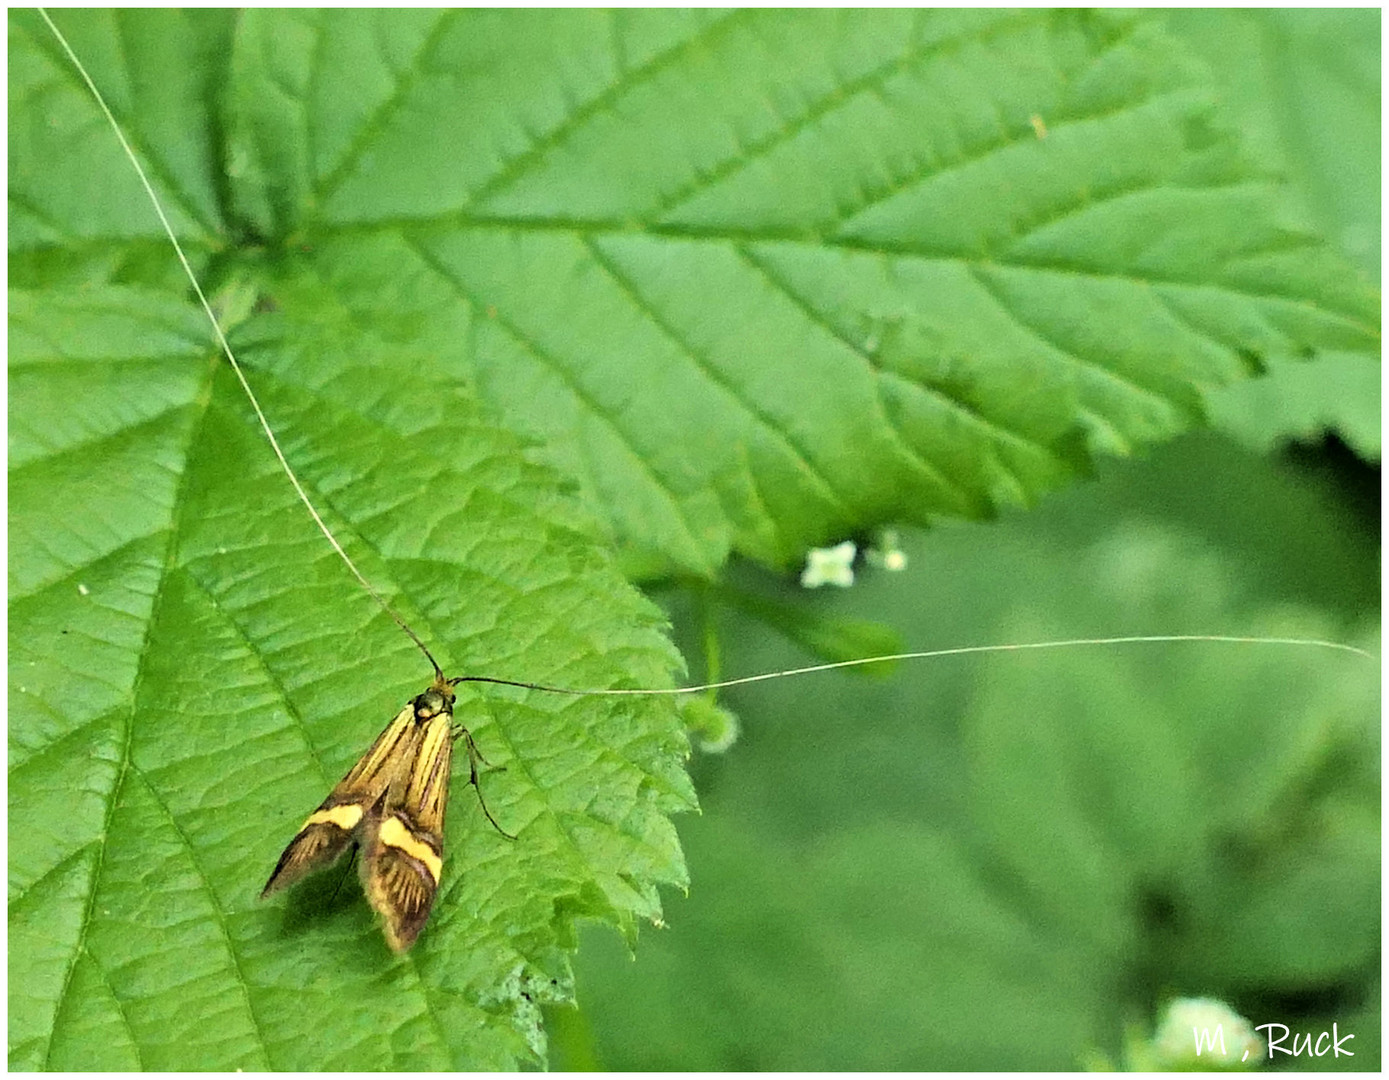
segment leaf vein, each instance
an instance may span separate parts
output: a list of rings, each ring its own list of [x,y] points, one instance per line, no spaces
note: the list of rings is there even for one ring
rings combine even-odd
[[[156,155],[151,147],[142,137],[142,130],[128,115],[119,118],[127,140],[143,159],[147,169],[159,182],[157,186],[168,202],[172,202],[192,222],[196,224],[209,235],[218,235],[217,225],[204,220],[195,201],[190,201],[183,186],[169,170],[162,156]],[[113,9],[111,14],[115,30],[114,40],[121,63],[125,70],[125,80],[128,86],[135,82],[130,47],[122,27],[122,9]],[[85,98],[88,93],[85,83],[80,82],[75,67],[64,63],[63,68]]]
[[[405,66],[407,78],[396,77],[393,91],[377,105],[371,116],[365,119],[337,165],[327,173],[319,185],[317,194],[319,205],[326,203],[345,180],[365,153],[372,139],[379,134],[391,112],[399,107],[407,94],[417,83],[425,59],[436,47],[449,26],[462,15],[458,9],[439,11],[439,17],[416,51],[415,62]],[[314,67],[313,78],[317,77],[318,68]]]
[[[1109,369],[1099,362],[1082,356],[1063,346],[1023,317],[1000,293],[996,285],[990,281],[984,267],[972,264],[968,268],[971,277],[1005,314],[1023,331],[1081,369],[1093,372],[1127,390],[1166,407],[1170,403],[1164,395],[1143,385],[1131,377]]]
[[[918,187],[973,166],[1017,146],[1034,144],[1037,140],[1035,130],[1027,119],[1012,128],[1002,127],[998,138],[985,141],[946,161],[920,161],[917,167],[882,183],[862,185],[858,204],[842,210],[835,226],[840,234],[852,226],[853,220],[913,186]],[[1110,119],[1124,113],[1136,113],[1169,99],[1189,96],[1190,92],[1184,87],[1141,97],[1119,103],[1109,109],[1052,122],[1052,138],[1061,130]]]
[[[632,435],[591,396],[560,360],[527,335],[498,309],[494,322],[502,327],[535,358],[541,362],[560,379],[590,415],[595,417],[614,434],[639,471],[645,474],[666,502],[692,548],[698,552],[700,546],[678,500],[649,462]],[[475,310],[484,310],[488,307],[471,293],[455,275],[414,238],[403,233],[404,240],[461,298],[473,305]]]
[[[885,372],[870,352],[843,332],[752,251],[739,245],[737,251],[777,288],[813,323],[844,345],[861,360],[876,382],[880,382],[890,375],[917,389],[956,414],[969,425],[978,428],[987,438],[1016,445],[1029,451],[1038,451],[1050,456],[1049,448],[1021,432],[1015,431],[986,416],[970,403],[950,395],[942,388],[929,385],[896,372]],[[954,488],[960,495],[965,493],[909,443],[882,407],[881,392],[877,396],[880,418],[909,458],[930,481],[943,487]],[[1019,483],[1018,478],[1010,473],[1010,478]]]
[[[732,381],[679,334],[674,327],[639,291],[634,281],[585,236],[584,243],[596,261],[654,326],[685,355],[704,376],[721,389],[732,403],[785,450],[797,465],[801,473],[808,477],[837,511],[853,517],[852,500],[839,494],[826,474],[812,459],[808,450],[802,446],[770,416],[745,396]]]
[[[611,107],[622,94],[653,78],[671,65],[686,51],[724,32],[740,17],[746,19],[750,13],[733,10],[724,13],[714,21],[699,28],[698,32],[656,53],[639,67],[620,73],[618,79],[587,101],[580,103],[548,130],[535,137],[527,149],[503,161],[497,172],[481,184],[467,199],[464,205],[477,205],[504,189],[588,119]]]
[[[143,784],[149,796],[186,851],[187,857],[206,897],[235,974],[235,983],[240,991],[245,1009],[260,1048],[262,1058],[268,1066],[271,1060],[265,1033],[252,1001],[246,976],[226,919],[226,913],[198,856],[197,846],[187,834],[153,782],[140,767],[132,762],[129,768]]]
[[[302,715],[294,705],[286,687],[266,661],[263,651],[258,648],[241,623],[236,620],[215,595],[198,577],[192,566],[185,564],[182,568],[186,577],[204,598],[210,607],[240,640],[247,652],[255,661],[267,682],[274,690],[282,706],[293,721],[325,785],[331,786],[333,779],[309,734]]]
[[[970,26],[954,36],[918,44],[854,78],[838,83],[817,98],[806,99],[802,110],[766,136],[752,140],[740,147],[740,153],[732,155],[673,191],[653,207],[652,216],[658,218],[666,216],[689,199],[713,187],[770,154],[818,121],[849,105],[863,94],[878,92],[882,82],[927,58],[946,52],[963,44],[989,40],[1031,20],[1031,12],[1021,11],[982,30]]]
[[[174,510],[174,526],[163,530],[167,536],[161,585],[156,586],[150,617],[145,625],[133,682],[129,694],[129,707],[123,711],[126,719],[116,773],[100,834],[99,851],[72,956],[62,982],[54,1015],[54,1032],[58,1026],[80,955],[84,952],[95,906],[101,875],[109,845],[110,831],[126,776],[131,766],[131,749],[133,741],[136,705],[145,677],[153,630],[157,626],[163,579],[167,580],[176,558],[179,509],[184,503],[184,489],[188,482],[188,469],[180,474],[178,488],[171,503]],[[201,421],[207,414],[210,396],[203,395],[200,420],[190,425],[182,456],[185,461],[200,429]],[[43,1056],[43,1069],[48,1071],[53,1045],[53,1032],[49,1032]]]

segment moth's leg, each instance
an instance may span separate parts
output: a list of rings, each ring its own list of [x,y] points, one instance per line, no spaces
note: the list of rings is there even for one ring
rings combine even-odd
[[[497,771],[505,771],[505,767],[492,766],[481,753],[468,729],[460,724],[455,727],[454,738],[463,737],[470,764],[470,775],[469,782],[476,792],[482,811],[497,832],[508,839],[515,840],[517,837],[502,828],[488,809],[480,787],[478,764],[480,762]]]
[[[331,907],[342,887],[343,883],[351,872],[355,864],[359,854],[359,845],[355,842],[351,849],[349,859],[341,876],[328,902]]]
[[[474,773],[473,780],[476,781],[475,762],[480,761],[489,768],[498,771],[505,771],[505,766],[495,766],[482,754],[468,729],[460,724],[455,724],[451,734],[455,740],[462,736],[465,740],[470,758],[474,763]]]

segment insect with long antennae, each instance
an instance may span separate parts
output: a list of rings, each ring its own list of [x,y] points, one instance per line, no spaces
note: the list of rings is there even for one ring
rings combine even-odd
[[[559,687],[545,686],[544,689],[565,691],[570,693],[583,692],[582,690],[577,691],[569,690],[563,686]],[[492,680],[485,676],[477,676],[476,681],[487,681],[510,682],[513,680],[504,680],[500,679]],[[531,684],[517,682],[516,685],[527,685],[536,688],[540,688],[539,684],[529,683]],[[425,646],[417,639],[416,642],[422,648]],[[639,688],[636,692],[642,692]]]
[[[219,322],[212,320],[218,343],[296,495],[334,551],[370,597],[412,641],[434,670],[434,684],[412,699],[290,843],[263,891],[271,894],[312,869],[331,862],[355,844],[364,851],[363,872],[368,895],[385,920],[388,940],[398,951],[410,947],[427,917],[440,881],[443,827],[454,735],[463,739],[470,763],[469,781],[476,787],[479,762],[486,764],[469,731],[454,721],[454,685],[419,634],[385,597],[346,551],[292,467]],[[578,621],[628,651],[628,661],[653,681],[670,668],[669,647],[663,643],[654,650],[649,609],[643,602],[634,608],[641,620],[635,632],[608,633],[609,615]],[[133,163],[204,312],[212,319],[212,308],[148,178],[95,85],[80,66],[84,79]],[[541,576],[552,576],[556,569],[598,581],[592,559],[561,546],[529,555]],[[548,493],[526,465],[520,475],[535,492],[506,475],[479,487],[488,495],[494,487],[521,510]],[[480,423],[464,445],[482,460],[480,470],[486,478],[488,453],[507,448],[510,440],[490,439]],[[629,753],[619,772],[634,771],[656,752],[669,759],[679,753],[676,740],[665,736],[663,744]],[[508,587],[526,583],[506,563],[485,554],[473,564]],[[501,554],[507,561],[548,542],[542,527],[537,539],[510,543]],[[656,807],[657,797],[642,794],[630,815],[638,822]],[[499,834],[511,836],[477,790],[483,815]],[[596,724],[580,740],[600,747],[611,736]],[[491,515],[506,528],[517,513]],[[635,606],[614,596],[613,613]],[[679,785],[655,795],[669,804]],[[566,522],[565,541],[582,535]],[[572,844],[581,859],[588,844]],[[427,547],[417,553],[422,559],[435,554]],[[220,560],[226,551],[219,543],[215,553]],[[424,521],[435,506],[426,502]],[[672,713],[666,723],[677,734]],[[612,887],[629,892],[626,882]]]

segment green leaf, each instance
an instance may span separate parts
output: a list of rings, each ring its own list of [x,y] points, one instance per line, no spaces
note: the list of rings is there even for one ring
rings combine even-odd
[[[1377,349],[1377,299],[1315,239],[1282,221],[1277,188],[1218,124],[1207,78],[1150,19],[1035,12],[372,13],[255,11],[239,17],[222,69],[230,217],[260,236],[304,244],[350,318],[392,317],[417,326],[444,318],[458,330],[446,353],[508,425],[542,441],[544,457],[578,479],[647,574],[678,567],[709,575],[732,549],[780,566],[796,565],[807,548],[894,521],[986,515],[1067,482],[1098,452],[1123,452],[1176,433],[1201,415],[1200,389],[1240,378],[1259,358],[1327,347]],[[135,51],[126,60],[136,71],[163,60]]]
[[[1371,718],[1379,711],[1372,665],[1345,663],[1338,679],[1321,657],[1264,649],[1239,652],[1186,649],[1154,664],[1114,651],[1085,653],[1064,685],[1035,656],[1006,668],[979,703],[967,730],[977,817],[988,837],[992,856],[1005,864],[1035,913],[1061,935],[1111,957],[1129,955],[1148,978],[1175,986],[1292,991],[1301,984],[1332,985],[1365,967],[1377,941],[1378,825],[1367,795],[1375,790]],[[1248,620],[1247,632],[1260,636],[1334,637],[1303,613],[1279,612]],[[1054,637],[1056,624],[1033,617],[1002,629],[1010,641]],[[1099,552],[1097,562],[1130,558],[1134,552]],[[1155,553],[1171,577],[1174,552]],[[1053,692],[1039,697],[1035,688],[1049,676]]]
[[[627,588],[608,549],[615,536],[629,569],[714,575],[732,550],[787,567],[808,547],[890,522],[988,514],[1068,482],[1100,452],[1123,452],[1178,432],[1200,415],[1202,389],[1307,348],[1377,349],[1378,301],[1334,256],[1280,219],[1275,184],[1247,162],[1213,113],[1211,87],[1153,21],[1074,12],[60,12],[57,16],[148,168],[209,292],[260,298],[232,335],[288,456],[348,549],[450,670],[573,685],[664,685],[678,664],[653,609]],[[483,1068],[540,1059],[539,1004],[567,998],[574,919],[657,919],[657,884],[685,882],[669,813],[693,806],[679,716],[668,702],[569,700],[499,690],[460,700],[459,715],[500,770],[481,778],[491,808],[522,839],[510,845],[488,829],[457,777],[443,888],[427,935],[406,960],[389,957],[355,889],[321,881],[265,906],[254,895],[295,826],[428,675],[412,646],[346,575],[293,498],[87,91],[35,12],[14,12],[10,29],[10,293],[11,1065],[17,1068]]]
[[[186,285],[139,180],[56,40],[33,11],[15,12],[10,20],[9,81],[11,104],[9,199],[9,244],[12,276],[30,284],[95,280],[156,281],[182,293]],[[222,173],[213,102],[217,94],[220,59],[230,47],[231,12],[179,13],[167,10],[114,10],[60,14],[58,21],[98,83],[125,132],[144,159],[173,226],[198,263],[203,250],[223,244],[226,224],[218,187]]]
[[[1169,14],[1169,24],[1182,40],[1208,60],[1250,146],[1288,181],[1284,195],[1294,212],[1331,240],[1372,280],[1378,281],[1380,269],[1380,14],[1376,11],[1251,11],[1190,9]],[[1381,448],[1379,355],[1333,352],[1308,362],[1272,364],[1269,377],[1223,388],[1209,396],[1213,423],[1260,450],[1286,438],[1317,439],[1324,430],[1335,430],[1363,459],[1378,460]]]
[[[1269,377],[1222,388],[1207,399],[1212,423],[1253,448],[1266,451],[1289,439],[1319,440],[1326,431],[1334,431],[1365,461],[1378,462],[1382,451],[1382,375],[1378,356],[1330,351],[1311,361],[1277,361],[1269,363]]]
[[[519,838],[513,845],[491,831],[457,775],[443,887],[426,936],[406,960],[391,958],[353,883],[332,900],[333,882],[262,905],[256,896],[281,846],[401,705],[429,681],[422,656],[350,581],[289,490],[233,379],[187,306],[130,290],[90,289],[61,301],[13,293],[11,300],[11,881],[11,1064],[21,1068],[502,1067],[542,1052],[535,1005],[570,992],[566,950],[579,915],[631,925],[660,916],[656,883],[684,884],[684,867],[667,813],[692,807],[682,729],[669,702],[462,694],[458,714],[499,769],[482,777],[490,808]],[[368,335],[316,335],[312,324],[267,315],[240,345],[292,460],[341,539],[452,672],[523,676],[566,685],[664,684],[679,660],[657,632],[660,616],[621,581],[584,516],[512,437],[491,426],[443,374],[420,368],[402,385],[391,346]]]
[[[1274,10],[1194,8],[1167,13],[1168,26],[1190,48],[1208,62],[1250,148],[1288,180],[1286,196],[1372,280],[1378,281],[1380,270],[1380,42],[1381,14],[1373,9]]]

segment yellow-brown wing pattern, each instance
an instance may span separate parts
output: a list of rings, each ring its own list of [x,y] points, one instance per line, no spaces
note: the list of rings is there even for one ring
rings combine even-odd
[[[384,918],[386,939],[397,952],[410,948],[426,921],[438,889],[442,866],[443,832],[452,757],[453,688],[442,678],[402,709],[361,758],[306,821],[284,851],[261,894],[263,898],[334,862],[356,842],[363,847],[362,880],[370,903]]]
[[[383,917],[386,939],[396,952],[406,951],[413,944],[429,915],[441,878],[443,834],[452,756],[451,708],[436,713],[425,725],[409,770],[403,771],[381,800],[378,812],[368,814],[362,828],[363,838],[362,878],[365,892],[374,909]]]

